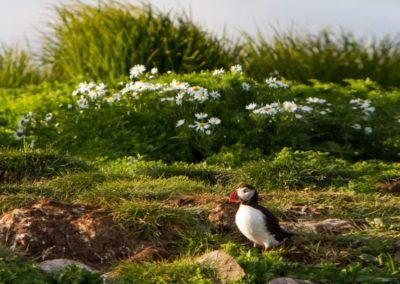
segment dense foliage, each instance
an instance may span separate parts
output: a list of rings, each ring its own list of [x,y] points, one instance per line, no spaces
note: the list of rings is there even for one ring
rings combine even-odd
[[[284,147],[291,147],[298,150],[317,150],[348,159],[362,159],[377,158],[395,161],[399,159],[399,142],[400,94],[398,90],[387,91],[368,80],[345,80],[344,85],[324,84],[314,80],[312,85],[289,85],[273,78],[268,79],[266,83],[258,83],[240,72],[240,66],[233,66],[231,71],[217,70],[210,72],[181,75],[171,74],[159,76],[156,71],[146,72],[144,66],[138,65],[131,69],[131,80],[119,85],[109,87],[101,83],[83,83],[76,86],[75,92],[70,85],[45,85],[33,95],[27,94],[26,89],[14,90],[3,89],[1,103],[10,115],[4,115],[3,144],[7,144],[41,148],[52,147],[72,153],[87,156],[103,156],[116,157],[141,155],[142,158],[169,161],[199,161],[207,158],[210,163],[224,153],[234,152],[252,159],[273,153]],[[235,161],[230,161],[228,165],[234,165]]]

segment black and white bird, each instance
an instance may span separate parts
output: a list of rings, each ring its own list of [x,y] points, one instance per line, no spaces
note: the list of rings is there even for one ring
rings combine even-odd
[[[265,247],[265,251],[272,247],[278,246],[284,242],[287,239],[295,234],[285,230],[280,227],[278,219],[268,210],[258,204],[258,194],[255,188],[250,185],[243,185],[233,192],[230,196],[229,201],[232,202],[240,202],[240,205],[235,217],[235,223],[243,235],[251,241],[253,242],[254,246],[260,245]]]

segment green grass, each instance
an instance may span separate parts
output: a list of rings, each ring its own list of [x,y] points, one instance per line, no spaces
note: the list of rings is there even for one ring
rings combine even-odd
[[[195,24],[185,15],[174,15],[157,11],[149,5],[136,6],[131,4],[114,1],[104,1],[98,6],[87,5],[77,1],[70,5],[59,5],[54,8],[54,21],[49,22],[47,26],[50,30],[46,37],[41,59],[52,67],[51,74],[55,79],[74,80],[79,76],[86,79],[109,81],[118,78],[125,78],[130,68],[136,64],[145,64],[150,67],[157,67],[162,73],[171,70],[177,72],[190,72],[213,68],[216,66],[227,67],[234,61],[237,54],[234,50],[228,50],[225,44],[225,39],[211,35]]]
[[[24,85],[37,84],[41,82],[46,79],[44,70],[39,70],[38,63],[34,61],[33,55],[31,51],[17,46],[12,46],[0,45],[0,86],[4,87],[13,88],[24,86]]]
[[[10,182],[10,183],[42,178],[46,178],[57,175],[62,175],[70,172],[87,170],[88,166],[83,162],[73,158],[58,154],[56,151],[48,150],[33,150],[29,149],[20,151],[10,148],[0,148],[0,182]]]
[[[361,79],[370,78],[384,86],[399,86],[399,75],[395,70],[399,68],[400,62],[399,52],[400,48],[398,37],[387,36],[380,40],[367,38],[357,38],[350,32],[344,30],[340,32],[324,29],[316,33],[293,30],[284,31],[273,28],[275,34],[271,37],[266,37],[260,30],[257,36],[246,35],[247,40],[245,49],[246,65],[246,71],[260,81],[270,76],[281,76],[287,79],[305,83],[312,79],[317,79],[324,82],[339,82],[348,78]]]
[[[248,163],[236,168],[229,168],[213,165],[208,168],[211,172],[222,171],[230,177],[223,183],[214,184],[212,180],[193,174],[195,168],[207,169],[206,164],[198,165],[179,163],[168,165],[161,162],[148,162],[126,158],[113,161],[102,159],[89,162],[92,170],[80,172],[67,172],[62,176],[48,177],[44,180],[30,180],[0,185],[0,213],[20,207],[44,198],[70,203],[80,203],[103,206],[116,221],[127,229],[132,240],[142,240],[167,250],[171,258],[156,262],[130,263],[127,259],[114,262],[108,269],[114,273],[120,283],[177,283],[213,283],[217,278],[215,268],[203,267],[195,263],[195,258],[211,250],[223,249],[236,258],[248,274],[240,283],[264,283],[276,277],[287,276],[323,283],[397,283],[400,278],[400,263],[395,259],[396,241],[400,236],[399,218],[400,214],[398,194],[381,192],[374,184],[399,171],[398,164],[373,161],[355,163],[347,162],[316,152],[295,152],[285,149],[269,162],[272,171],[280,169],[281,175],[265,177],[265,171],[248,171]],[[282,221],[293,221],[300,217],[291,208],[299,204],[306,204],[314,214],[303,216],[307,220],[320,220],[328,218],[352,219],[359,229],[336,235],[329,232],[314,233],[297,231],[294,239],[278,249],[266,254],[256,250],[236,232],[216,232],[206,216],[217,202],[228,199],[229,194],[239,182],[238,171],[244,176],[248,175],[252,173],[252,180],[286,184],[296,180],[296,190],[282,186],[266,192],[260,184],[260,203],[267,207]],[[18,279],[25,273],[34,277],[38,273],[30,258],[16,262],[10,257],[0,260],[0,277],[14,277]],[[75,268],[70,268],[51,279],[72,279],[85,279],[73,283],[83,283],[89,279],[97,283],[96,275],[76,273]],[[338,182],[338,177],[357,180],[373,190],[360,192],[343,182]],[[149,174],[147,168],[154,169],[155,165],[165,172],[176,173],[167,177],[162,174]],[[330,182],[317,178],[325,173]],[[39,283],[44,283],[45,275],[37,278]],[[179,200],[193,200],[186,204]],[[284,165],[293,172],[287,172]]]

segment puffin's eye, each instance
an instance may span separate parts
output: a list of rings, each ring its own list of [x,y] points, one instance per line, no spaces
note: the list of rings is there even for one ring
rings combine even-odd
[[[244,189],[243,192],[246,193],[250,191],[248,189]]]

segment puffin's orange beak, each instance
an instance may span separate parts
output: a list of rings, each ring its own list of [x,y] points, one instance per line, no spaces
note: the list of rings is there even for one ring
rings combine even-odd
[[[232,202],[238,202],[239,200],[237,196],[237,190],[235,190],[230,196],[229,201]]]

